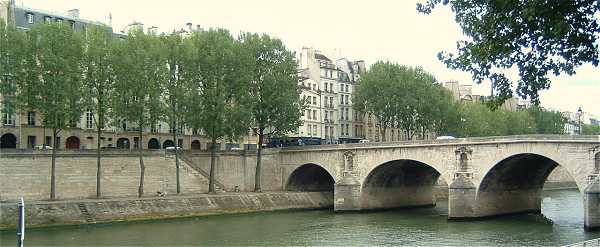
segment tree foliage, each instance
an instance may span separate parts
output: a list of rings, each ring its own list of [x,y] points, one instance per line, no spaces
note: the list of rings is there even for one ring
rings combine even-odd
[[[423,136],[427,133],[445,131],[449,129],[449,120],[456,122],[458,112],[455,109],[455,104],[449,92],[437,83],[436,79],[430,74],[418,67],[414,68],[387,62],[376,62],[367,72],[362,75],[354,96],[354,110],[373,115],[377,121],[379,130],[384,142],[386,130],[390,128],[401,128],[408,139],[412,139],[417,135]]]
[[[2,95],[2,102],[0,102],[0,113],[7,113],[10,115],[14,114],[19,102],[17,101],[21,97],[15,97],[17,94],[17,84],[25,79],[27,74],[26,69],[26,57],[28,53],[27,38],[26,34],[18,30],[12,25],[6,25],[6,22],[2,19],[0,19],[0,95]]]
[[[255,191],[261,191],[261,157],[262,144],[265,136],[282,135],[296,130],[302,123],[300,118],[305,107],[300,97],[300,89],[298,85],[297,63],[292,52],[288,51],[280,40],[264,35],[245,33],[241,38],[244,50],[250,53],[252,63],[250,68],[251,78],[249,82],[249,92],[252,100],[248,101],[252,116],[252,126],[255,126],[258,137],[258,151],[255,181]]]
[[[83,70],[82,61],[83,53],[82,38],[69,27],[58,23],[35,24],[28,33],[28,55],[26,59],[26,77],[19,82],[19,97],[23,102],[23,109],[36,110],[40,115],[44,127],[52,128],[53,140],[51,179],[51,199],[56,199],[55,186],[55,166],[56,152],[58,148],[57,136],[63,128],[76,126],[82,114],[83,104]]]
[[[111,95],[114,89],[115,74],[112,64],[115,58],[113,58],[114,38],[109,30],[104,26],[93,26],[88,29],[85,41],[84,60],[83,64],[84,78],[84,95],[83,99],[87,110],[91,112],[96,130],[97,153],[96,196],[98,198],[102,197],[101,188],[101,178],[102,174],[101,163],[101,144],[103,131],[110,119],[109,117],[111,108]]]
[[[162,45],[156,36],[152,34],[146,34],[137,29],[133,29],[128,35],[126,39],[115,44],[113,62],[115,74],[115,90],[112,98],[113,118],[120,121],[115,122],[118,128],[122,126],[123,121],[134,126],[138,133],[138,140],[137,145],[139,150],[140,168],[140,184],[138,192],[139,197],[143,196],[144,192],[143,186],[145,167],[143,160],[142,147],[144,146],[143,133],[145,129],[156,125],[162,117],[164,113],[164,103],[161,99],[162,88],[160,83],[167,79],[168,73],[166,63],[162,51]]]
[[[189,90],[186,99],[187,108],[186,121],[189,126],[196,129],[201,129],[206,136],[211,140],[211,164],[209,182],[209,193],[215,193],[214,183],[215,175],[216,144],[217,140],[224,138],[236,139],[240,136],[248,132],[250,115],[250,111],[247,107],[250,99],[248,86],[251,74],[249,70],[250,56],[242,50],[241,43],[232,37],[228,31],[223,29],[209,29],[211,30],[194,32],[189,40],[192,50],[186,57],[189,69],[185,70],[185,77],[188,83]]]
[[[418,11],[429,14],[438,4],[449,5],[455,15],[455,20],[469,39],[457,43],[457,54],[444,52],[438,53],[438,58],[451,68],[470,72],[475,82],[480,83],[485,80],[490,80],[493,86],[494,105],[499,107],[505,99],[512,97],[513,83],[506,74],[507,69],[517,68],[519,76],[516,87],[516,95],[531,99],[533,103],[539,104],[539,91],[550,88],[550,75],[573,74],[578,66],[588,62],[597,67],[599,61],[598,36],[600,32],[600,23],[596,16],[600,11],[600,2],[595,0],[552,1],[540,0],[503,0],[499,1],[465,0],[428,0],[427,2],[417,4]]]
[[[564,126],[567,120],[560,112],[554,111],[549,111],[537,106],[531,106],[527,111],[533,118],[535,122],[536,128],[536,133],[541,134],[564,134]]]

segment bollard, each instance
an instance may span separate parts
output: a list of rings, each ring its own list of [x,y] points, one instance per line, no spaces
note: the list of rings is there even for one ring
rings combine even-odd
[[[21,197],[19,202],[18,203],[18,211],[19,215],[18,219],[19,219],[18,223],[17,232],[17,246],[19,247],[23,247],[24,236],[25,230],[25,219],[24,202],[22,197]]]

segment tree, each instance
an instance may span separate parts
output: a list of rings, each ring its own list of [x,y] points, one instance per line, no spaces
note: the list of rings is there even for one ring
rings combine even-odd
[[[296,130],[302,123],[300,118],[305,108],[304,102],[300,97],[300,89],[298,85],[297,69],[298,65],[292,52],[288,51],[279,39],[272,38],[265,34],[261,35],[249,33],[244,33],[242,37],[244,49],[249,52],[254,62],[250,72],[252,76],[249,87],[252,101],[249,101],[252,115],[252,123],[256,128],[256,133],[258,137],[258,144],[255,180],[255,192],[261,192],[261,170],[262,146],[265,136],[281,135]]]
[[[361,80],[356,89],[354,100],[354,109],[363,112],[374,115],[378,123],[378,127],[382,137],[382,141],[386,140],[386,129],[400,127],[406,135],[407,139],[413,139],[417,134],[424,139],[427,133],[449,131],[451,125],[459,122],[460,117],[450,92],[438,84],[434,76],[418,67],[410,67],[387,62],[376,62],[369,70],[361,76]]]
[[[85,89],[84,93],[85,97],[83,97],[86,104],[87,108],[92,114],[97,136],[97,162],[96,185],[96,197],[100,198],[102,194],[101,191],[101,178],[102,174],[101,157],[101,146],[102,132],[107,124],[111,103],[111,97],[114,87],[114,72],[112,64],[114,60],[113,55],[114,39],[111,33],[106,26],[93,26],[88,29],[84,54],[84,73],[85,77],[84,82]]]
[[[542,108],[538,106],[533,106],[527,109],[527,111],[532,118],[534,119],[536,128],[536,133],[541,134],[564,134],[564,126],[567,120],[560,112],[554,111],[549,111]]]
[[[539,104],[539,91],[550,87],[549,75],[574,74],[576,68],[584,63],[590,63],[596,67],[599,61],[598,36],[600,32],[600,23],[596,16],[600,11],[600,2],[593,0],[558,1],[530,0],[480,1],[462,0],[429,0],[425,3],[417,3],[417,11],[428,14],[439,4],[449,5],[455,14],[455,19],[469,40],[457,42],[458,54],[440,52],[437,57],[451,68],[469,72],[478,84],[489,78],[492,84],[493,105],[498,106],[506,99],[512,97],[512,82],[505,74],[508,69],[517,68],[519,76],[516,88],[517,95],[526,98],[530,98],[533,103]]]
[[[201,129],[211,141],[211,156],[209,182],[209,193],[216,193],[214,185],[217,140],[225,138],[235,139],[248,131],[249,127],[250,111],[247,107],[249,98],[248,87],[251,74],[249,70],[248,62],[249,58],[248,53],[244,53],[240,43],[233,38],[226,29],[209,29],[211,30],[193,33],[189,41],[193,47],[187,56],[189,67],[185,72],[184,77],[189,84],[186,99],[187,110],[186,121],[193,129]]]
[[[19,90],[22,98],[26,101],[25,108],[37,111],[41,116],[44,127],[52,128],[53,141],[51,175],[51,188],[50,199],[54,200],[56,196],[56,178],[55,174],[56,166],[56,153],[58,146],[57,137],[61,130],[67,127],[75,127],[82,114],[82,87],[82,61],[83,53],[81,37],[68,26],[57,23],[35,24],[28,33],[28,39],[30,51],[27,61],[27,71],[28,77],[20,86]]]
[[[27,45],[27,37],[25,33],[16,29],[14,25],[7,24],[3,19],[0,19],[0,95],[2,96],[0,104],[0,113],[11,115],[15,113],[15,111],[19,104],[19,97],[14,97],[19,93],[16,86],[25,79],[27,75],[25,71],[26,67]]]
[[[600,135],[600,125],[584,124],[582,124],[582,134],[585,135]]]
[[[184,125],[184,104],[183,104],[185,93],[188,89],[183,77],[186,66],[184,63],[184,56],[188,51],[183,39],[179,33],[174,32],[167,35],[161,35],[160,37],[164,50],[165,56],[169,74],[168,76],[168,80],[163,81],[164,96],[168,102],[168,110],[166,115],[170,125],[170,130],[173,135],[173,141],[175,145],[176,182],[176,188],[177,194],[180,194],[181,189],[180,180],[180,164],[178,155],[179,149],[177,135],[179,131],[183,129]]]
[[[115,79],[113,96],[111,100],[114,114],[114,119],[119,119],[121,123],[124,121],[135,124],[135,129],[138,133],[138,141],[135,143],[139,151],[140,173],[140,182],[137,196],[142,197],[144,193],[144,181],[145,167],[143,157],[143,135],[144,129],[156,125],[163,114],[164,108],[161,98],[161,86],[160,82],[167,80],[167,68],[165,59],[161,55],[161,43],[155,35],[151,34],[145,34],[142,30],[134,29],[129,32],[127,37],[124,41],[116,42],[115,52],[113,62],[115,74]]]
[[[403,97],[409,85],[409,81],[405,81],[401,80],[401,74],[408,71],[408,68],[392,63],[379,61],[372,65],[369,71],[362,75],[360,82],[356,88],[353,100],[353,108],[357,111],[371,114],[375,117],[378,124],[378,130],[382,135],[382,141],[385,141],[385,136],[386,130],[392,126],[396,120],[402,121],[402,116],[397,115],[412,111],[405,107],[408,99]]]

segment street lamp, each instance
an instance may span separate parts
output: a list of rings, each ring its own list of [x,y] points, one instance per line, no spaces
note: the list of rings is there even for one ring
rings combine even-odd
[[[578,123],[578,134],[581,135],[582,133],[581,119],[583,111],[582,110],[580,106],[577,111]]]

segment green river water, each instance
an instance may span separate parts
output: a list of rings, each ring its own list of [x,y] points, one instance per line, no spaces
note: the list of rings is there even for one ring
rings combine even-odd
[[[48,228],[27,230],[25,246],[279,246],[556,246],[600,237],[600,232],[583,232],[583,213],[581,197],[578,191],[574,190],[545,191],[541,215],[528,215],[510,216],[479,221],[457,222],[446,220],[447,202],[439,202],[437,207],[374,212],[334,214],[332,210],[300,211],[289,211],[204,217],[169,220]],[[16,246],[14,231],[0,232],[0,246]]]

